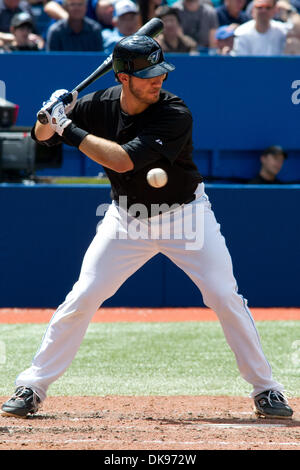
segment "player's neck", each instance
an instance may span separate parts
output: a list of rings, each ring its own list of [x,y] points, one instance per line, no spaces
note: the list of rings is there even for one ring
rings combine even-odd
[[[146,110],[149,106],[149,104],[141,102],[141,101],[135,98],[127,93],[125,93],[123,89],[122,89],[120,97],[120,104],[122,111],[129,115],[132,115],[139,114]]]

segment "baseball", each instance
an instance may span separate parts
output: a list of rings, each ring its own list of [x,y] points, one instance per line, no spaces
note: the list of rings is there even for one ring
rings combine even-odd
[[[168,178],[167,174],[163,169],[159,168],[155,168],[150,170],[147,174],[147,180],[150,186],[154,187],[155,188],[160,188],[166,185]]]

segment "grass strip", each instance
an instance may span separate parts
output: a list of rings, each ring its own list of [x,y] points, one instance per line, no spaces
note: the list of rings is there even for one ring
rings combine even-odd
[[[220,324],[216,322],[174,322],[167,323],[91,323],[75,359],[64,375],[49,388],[48,395],[99,395],[223,395],[248,396],[253,388],[240,377],[234,356],[225,339]],[[288,395],[300,397],[300,321],[269,321],[257,323],[264,351],[272,367],[274,378],[285,385]],[[29,366],[45,331],[46,324],[19,324],[13,325],[1,324],[0,329],[0,395],[10,395],[14,388],[14,382],[16,375]]]

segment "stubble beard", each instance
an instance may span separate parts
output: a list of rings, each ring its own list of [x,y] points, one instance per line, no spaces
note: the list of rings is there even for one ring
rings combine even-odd
[[[150,105],[156,103],[159,99],[159,98],[160,90],[158,94],[158,95],[147,96],[144,91],[139,89],[140,88],[135,87],[132,81],[130,75],[129,77],[129,89],[132,95],[138,100],[142,103],[145,104]]]

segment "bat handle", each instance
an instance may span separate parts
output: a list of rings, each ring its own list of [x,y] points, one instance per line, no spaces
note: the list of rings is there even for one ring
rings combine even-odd
[[[41,110],[37,113],[37,118],[40,123],[44,125],[48,124],[48,118],[45,112]]]
[[[63,102],[64,106],[72,102],[73,97],[72,92],[68,93],[67,93],[58,99],[54,102],[50,102],[48,107],[46,107],[47,113],[51,114],[53,107],[59,103],[59,102]],[[48,118],[43,108],[37,113],[37,118],[40,123],[44,125],[48,124]]]

